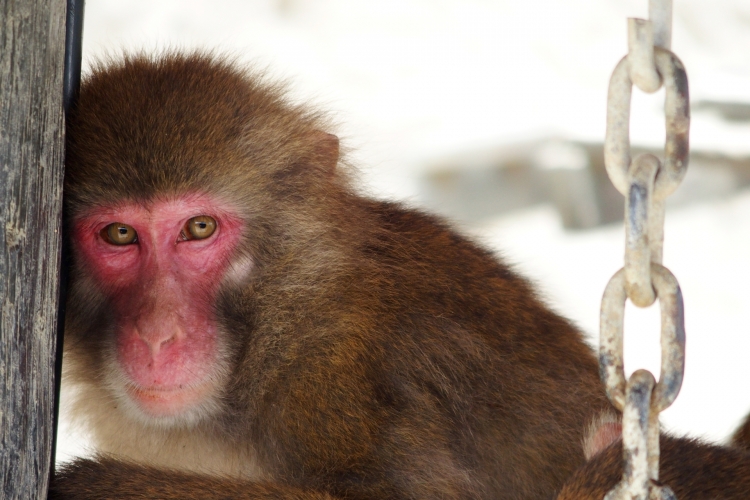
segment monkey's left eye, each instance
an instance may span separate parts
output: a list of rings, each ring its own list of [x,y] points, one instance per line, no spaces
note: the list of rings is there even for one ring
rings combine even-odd
[[[122,223],[116,223],[118,222],[107,225],[100,233],[103,239],[108,242],[115,245],[126,245],[135,243],[137,240],[137,234],[135,230],[132,226]]]
[[[203,215],[194,217],[188,220],[181,233],[181,237],[185,240],[204,239],[208,238],[215,232],[217,224],[215,220],[212,217]]]

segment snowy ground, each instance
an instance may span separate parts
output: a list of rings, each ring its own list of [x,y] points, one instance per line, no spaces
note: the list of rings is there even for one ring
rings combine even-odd
[[[295,99],[314,102],[333,113],[340,126],[338,132],[362,170],[362,180],[375,195],[420,203],[419,175],[445,155],[553,136],[598,143],[604,136],[606,90],[610,72],[626,50],[626,16],[646,17],[647,0],[525,0],[381,0],[376,2],[281,0],[159,0],[88,0],[84,36],[84,68],[96,58],[126,50],[173,48],[210,48],[228,52],[269,71],[274,77],[288,80]],[[750,316],[750,192],[740,192],[727,199],[684,206],[667,212],[665,263],[680,280],[685,300],[688,343],[686,376],[681,396],[662,416],[668,429],[723,440],[750,408],[748,348]],[[600,297],[608,278],[622,265],[623,227],[607,226],[583,232],[564,232],[552,207],[539,207],[502,216],[467,229],[536,281],[549,303],[596,338]],[[701,100],[750,102],[750,4],[742,0],[683,0],[675,2],[673,49],[687,66],[693,103]],[[716,115],[694,112],[690,146],[735,155],[750,155],[750,123],[725,123]],[[642,311],[629,306],[626,316],[626,370],[645,367],[658,372],[658,308]],[[660,97],[635,94],[631,135],[637,145],[660,145],[664,131]],[[80,452],[86,441],[63,424],[59,458]]]

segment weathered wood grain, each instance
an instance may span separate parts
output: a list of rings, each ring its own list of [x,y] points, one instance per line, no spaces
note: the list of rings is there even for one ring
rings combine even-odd
[[[65,0],[0,0],[0,359],[0,499],[28,499],[45,498],[48,484],[53,427],[55,331],[57,318],[58,276],[59,271],[64,139],[62,90],[65,32]]]

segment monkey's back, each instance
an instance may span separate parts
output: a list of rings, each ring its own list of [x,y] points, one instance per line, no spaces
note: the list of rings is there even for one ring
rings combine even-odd
[[[586,423],[608,405],[600,387],[597,361],[577,329],[543,305],[527,282],[486,250],[465,239],[435,217],[388,203],[370,205],[387,237],[364,252],[376,254],[394,273],[394,281],[406,299],[386,343],[401,344],[401,348],[386,349],[395,354],[388,358],[388,372],[399,374],[401,366],[412,366],[412,380],[399,380],[394,387],[404,384],[412,391],[423,391],[429,402],[442,410],[444,440],[464,468],[491,485],[486,492],[488,498],[499,498],[513,490],[519,498],[541,498],[557,486],[583,458],[581,444]],[[413,407],[415,417],[424,411]]]
[[[319,286],[300,310],[308,311],[295,319],[297,340],[274,340],[273,354],[264,345],[268,364],[256,366],[254,371],[276,381],[260,390],[273,402],[257,408],[263,421],[284,423],[273,435],[283,439],[260,447],[293,451],[276,472],[304,483],[312,477],[334,486],[334,492],[353,496],[359,491],[385,498],[549,498],[583,459],[582,443],[585,426],[608,405],[599,384],[597,361],[577,330],[537,299],[528,283],[490,253],[456,233],[437,218],[396,204],[349,198],[349,210],[340,217],[357,227],[358,235],[339,245],[350,250],[328,284]],[[292,431],[287,426],[315,428],[314,436]],[[304,411],[289,411],[293,398]],[[268,310],[271,304],[258,304],[257,309]],[[267,295],[260,286],[258,296]]]

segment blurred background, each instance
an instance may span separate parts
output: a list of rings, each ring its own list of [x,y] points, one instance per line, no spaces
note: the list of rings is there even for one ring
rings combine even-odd
[[[624,248],[623,201],[604,175],[602,155],[609,75],[627,49],[626,17],[647,17],[648,0],[379,0],[375,3],[339,0],[87,0],[85,10],[83,71],[95,60],[137,50],[209,49],[232,55],[288,83],[292,98],[328,110],[339,125],[336,131],[359,172],[360,186],[372,196],[399,200],[446,215],[465,233],[491,248],[533,281],[550,306],[579,325],[596,346],[601,295],[610,277],[622,266]],[[687,338],[686,374],[680,398],[661,417],[668,431],[724,441],[750,408],[750,326],[750,33],[750,4],[745,0],[677,0],[674,5],[672,49],[687,67],[692,105],[691,162],[685,181],[667,204],[664,263],[680,281],[684,297]],[[643,367],[659,373],[659,304],[641,311],[628,303],[625,327],[626,372]],[[637,150],[661,151],[664,137],[663,91],[648,96],[634,89],[630,137]],[[67,424],[64,406],[58,460],[87,452],[85,433]]]

